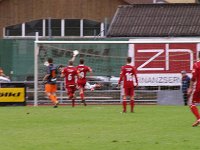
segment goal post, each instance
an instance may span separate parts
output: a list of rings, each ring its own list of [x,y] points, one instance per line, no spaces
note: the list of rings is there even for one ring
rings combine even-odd
[[[38,58],[39,50],[39,46],[37,42],[38,40],[39,42],[39,34],[40,33],[36,32],[36,38],[34,44],[34,106],[38,106]]]
[[[40,47],[45,46],[50,48],[54,50],[58,49],[63,51],[63,45],[73,45],[74,49],[66,50],[67,52],[71,52],[76,49],[76,45],[105,45],[109,44],[118,45],[126,45],[127,49],[124,50],[124,56],[120,56],[120,53],[114,56],[106,56],[106,52],[104,57],[111,57],[117,61],[117,59],[124,59],[128,56],[133,57],[133,64],[139,67],[139,74],[141,71],[141,77],[144,73],[149,74],[154,74],[156,73],[161,74],[166,72],[172,75],[173,71],[169,65],[171,62],[170,58],[175,59],[172,61],[177,62],[181,61],[182,55],[181,53],[187,53],[189,56],[183,56],[184,60],[182,61],[188,61],[190,58],[188,66],[191,71],[191,65],[197,58],[198,53],[195,52],[200,51],[200,47],[198,43],[200,43],[200,38],[164,38],[134,39],[132,38],[123,40],[113,39],[102,40],[76,41],[54,41],[48,40],[50,41],[39,40],[38,36],[37,34],[35,42],[34,61],[34,106],[38,106],[38,83],[39,75],[38,68],[39,70],[38,61],[39,61],[38,57],[40,54]],[[92,52],[91,54],[82,53],[91,57],[99,57],[99,53]],[[159,68],[157,63],[156,65],[156,60],[157,61],[165,63],[160,66]],[[102,61],[100,60],[95,62],[99,66]],[[160,44],[157,48],[151,45],[153,44]],[[139,55],[146,56],[144,61],[140,59],[144,59]],[[175,46],[172,44],[179,44],[183,46]],[[190,46],[195,49],[191,51]],[[155,64],[155,66],[151,66],[151,64]],[[141,81],[145,80],[143,77]],[[58,45],[61,47],[57,48],[57,46]],[[184,47],[185,43],[187,47]],[[55,44],[55,47],[51,46]],[[162,56],[162,60],[161,60],[160,56]],[[111,59],[107,62],[112,61]],[[119,62],[122,64],[124,63]],[[175,58],[178,57],[178,59]],[[145,84],[147,83],[142,83]]]

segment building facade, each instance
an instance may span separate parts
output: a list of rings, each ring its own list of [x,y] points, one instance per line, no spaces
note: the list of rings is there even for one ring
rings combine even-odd
[[[0,0],[0,37],[9,36],[33,36],[34,32],[38,31],[40,34],[40,36],[45,36],[50,34],[48,28],[52,28],[51,34],[57,36],[84,36],[84,34],[89,36],[94,35],[105,35],[102,33],[106,25],[110,23],[115,12],[119,5],[129,4],[123,0],[61,0]],[[82,29],[85,28],[85,31]]]
[[[39,32],[39,35],[43,37],[49,36],[62,37],[82,37],[80,38],[91,36],[103,37],[105,36],[110,23],[119,5],[140,4],[163,3],[179,3],[183,2],[190,3],[197,3],[197,0],[178,0],[174,1],[166,0],[0,0],[0,38],[20,37],[30,37],[35,36],[35,32]]]

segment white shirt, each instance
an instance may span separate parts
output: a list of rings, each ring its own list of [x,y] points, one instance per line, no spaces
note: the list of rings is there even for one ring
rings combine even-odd
[[[6,83],[10,82],[10,79],[6,78],[7,77],[0,76],[0,83]]]

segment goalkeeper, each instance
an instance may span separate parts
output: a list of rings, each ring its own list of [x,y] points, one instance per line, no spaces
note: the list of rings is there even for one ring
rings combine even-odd
[[[47,70],[46,74],[43,79],[43,80],[45,83],[45,92],[46,94],[53,103],[54,104],[54,108],[57,108],[59,103],[57,99],[56,93],[57,89],[56,80],[57,82],[57,71],[56,67],[53,63],[53,59],[52,58],[48,58],[47,62],[48,64],[49,65],[45,64],[47,65]]]

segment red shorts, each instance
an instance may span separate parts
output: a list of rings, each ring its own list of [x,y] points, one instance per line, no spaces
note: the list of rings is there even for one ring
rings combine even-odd
[[[191,94],[189,98],[190,102],[195,103],[200,103],[200,91],[193,91],[195,92]]]
[[[55,93],[57,89],[57,85],[55,84],[45,84],[45,92],[50,93]]]
[[[71,85],[66,87],[68,95],[74,94],[76,90],[76,86],[75,85]]]
[[[134,96],[134,87],[130,88],[124,88],[124,94],[127,96]]]
[[[83,88],[84,90],[86,83],[82,84],[84,83],[78,83],[78,87],[81,88]]]

